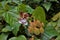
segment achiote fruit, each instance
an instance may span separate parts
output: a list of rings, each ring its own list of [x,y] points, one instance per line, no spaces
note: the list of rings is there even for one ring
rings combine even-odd
[[[38,20],[34,20],[32,23],[30,20],[30,26],[29,24],[28,31],[32,34],[39,35],[39,34],[44,32],[43,25],[44,27],[43,23]]]

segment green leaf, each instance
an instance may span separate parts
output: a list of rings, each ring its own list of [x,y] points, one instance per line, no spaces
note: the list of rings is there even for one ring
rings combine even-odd
[[[47,29],[46,27],[47,30],[49,28],[50,30],[50,28],[53,29],[54,29],[57,24],[57,22],[51,22],[53,21],[49,22],[47,25]]]
[[[2,7],[2,3],[0,1],[0,10]]]
[[[18,6],[18,9],[21,13],[21,11],[24,12],[32,13],[33,11],[33,10],[30,6],[23,4],[22,4]]]
[[[0,34],[1,32],[1,31],[4,26],[4,24],[3,26],[0,22]]]
[[[34,18],[40,20],[41,22],[45,22],[46,20],[45,13],[43,8],[39,6],[40,7],[38,7],[34,10],[32,14]]]
[[[42,1],[43,0],[33,0],[33,2],[38,3]]]
[[[17,40],[27,40],[25,36],[23,35],[19,36],[18,35]]]
[[[8,40],[27,40],[25,36],[24,35],[20,35],[22,36],[14,37],[13,37]]]
[[[55,28],[59,34],[60,32],[60,17],[59,20],[57,22],[56,28]]]
[[[60,40],[60,35],[55,39],[56,40]]]
[[[18,10],[24,12],[26,12],[26,5],[24,4],[22,4],[18,6]]]
[[[57,2],[59,0],[48,0],[51,1],[56,1]]]
[[[55,26],[58,24],[55,22],[49,22],[45,28],[45,31],[50,33],[51,34],[57,35],[58,34],[56,30],[55,31]]]
[[[17,38],[15,37],[13,37],[8,40],[17,40]]]
[[[2,1],[1,3],[3,8],[5,5],[6,1]]]
[[[0,15],[1,17],[4,12],[4,10],[0,10]]]
[[[44,3],[43,5],[48,12],[51,6],[51,3],[49,2]]]
[[[20,27],[20,23],[16,23],[15,22],[14,27],[12,31],[14,35],[17,35],[18,32]]]
[[[12,28],[11,27],[7,25],[6,27],[2,29],[2,32],[7,32],[12,31]]]
[[[18,11],[18,7],[11,7],[13,8],[9,11],[16,14],[20,11]],[[15,14],[15,16],[16,16],[16,15]]]
[[[11,2],[9,3],[13,2],[17,4],[21,4],[23,2],[20,0],[9,0],[6,2]]]
[[[48,34],[43,34],[41,40],[49,40],[48,36],[46,35]]]
[[[0,40],[7,40],[8,35],[7,34],[3,34],[3,32],[0,36]]]
[[[40,40],[40,38],[35,37],[34,40]]]
[[[5,6],[8,2],[5,0],[1,2],[2,6],[3,9]]]
[[[3,16],[6,22],[11,26],[13,26],[17,21],[18,23],[18,20],[14,13],[10,12],[7,12],[3,14]]]
[[[49,40],[53,37],[58,36],[58,33],[55,29],[56,24],[57,26],[56,22],[49,22],[45,28],[45,31],[43,35],[42,36],[42,40]]]
[[[60,27],[60,17],[57,22],[57,26]]]
[[[56,31],[54,30],[53,30],[49,31],[51,30],[47,31],[45,30],[44,34],[43,34],[41,39],[44,40],[49,40],[54,37],[58,35]]]
[[[11,29],[13,29],[13,31],[11,31],[15,34],[13,35],[17,35],[17,33],[19,30],[20,23],[18,23],[19,19],[18,21],[19,16],[16,14],[12,12],[7,12],[3,14],[3,16],[6,22],[10,25]]]
[[[26,8],[27,12],[31,14],[31,13],[35,10],[30,7],[31,6],[26,5]]]
[[[6,3],[4,7],[5,12],[6,11],[8,11],[12,8]]]
[[[55,26],[57,27],[55,28],[58,33],[60,33],[60,27],[59,26]]]
[[[56,21],[59,17],[60,19],[60,12],[58,13],[54,16],[52,18],[53,21]]]

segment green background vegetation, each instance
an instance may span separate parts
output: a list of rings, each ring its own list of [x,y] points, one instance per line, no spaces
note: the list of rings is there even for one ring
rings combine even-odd
[[[18,19],[20,16],[19,16],[19,12],[23,11],[23,12],[27,12],[31,14],[35,17],[35,19],[37,19],[44,23],[44,33],[42,35],[39,35],[39,37],[35,38],[35,40],[53,40],[54,39],[54,40],[60,40],[60,0],[0,0],[0,40],[27,40],[29,38],[24,35],[24,33],[21,34],[19,34],[20,29],[19,28],[21,24],[18,23]],[[42,36],[40,37],[40,36]]]

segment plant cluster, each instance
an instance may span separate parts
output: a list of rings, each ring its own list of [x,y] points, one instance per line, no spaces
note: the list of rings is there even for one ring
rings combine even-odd
[[[60,1],[58,0],[0,0],[0,40],[60,40]]]

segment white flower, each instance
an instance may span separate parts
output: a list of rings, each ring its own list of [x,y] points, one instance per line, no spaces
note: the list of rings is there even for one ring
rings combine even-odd
[[[24,25],[28,25],[28,23],[26,19],[20,19],[19,22],[20,23]]]

